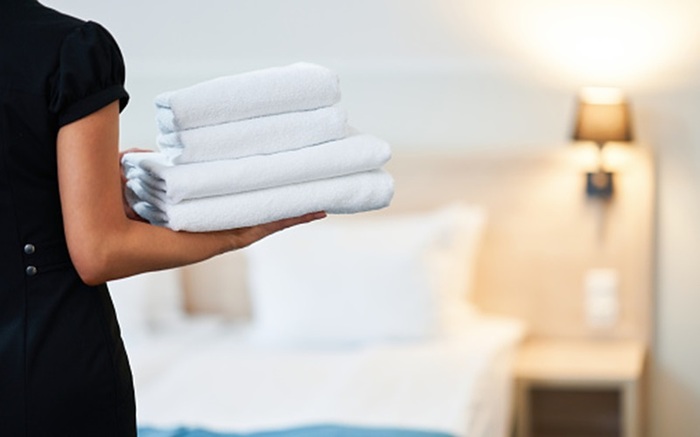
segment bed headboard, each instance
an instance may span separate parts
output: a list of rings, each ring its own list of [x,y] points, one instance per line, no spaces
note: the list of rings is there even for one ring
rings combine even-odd
[[[614,198],[607,202],[588,198],[584,194],[584,162],[581,149],[573,146],[539,150],[456,152],[397,152],[387,168],[396,179],[396,195],[389,209],[368,214],[392,214],[430,209],[457,200],[484,205],[489,210],[489,219],[477,269],[474,300],[484,311],[519,317],[528,322],[531,334],[546,337],[581,338],[595,336],[638,339],[647,342],[650,336],[653,269],[654,176],[651,153],[641,146],[625,147],[618,156]],[[248,317],[249,309],[245,280],[245,257],[240,253],[230,253],[183,270],[188,311],[222,313],[232,317]],[[584,306],[584,276],[589,269],[602,267],[617,269],[619,280],[619,322],[615,328],[603,332],[593,330],[586,325]]]

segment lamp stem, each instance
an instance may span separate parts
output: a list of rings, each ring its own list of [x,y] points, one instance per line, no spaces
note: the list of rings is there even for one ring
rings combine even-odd
[[[604,142],[596,142],[598,149],[598,167],[596,171],[588,174],[587,177],[587,192],[591,195],[599,196],[605,198],[612,196],[612,173],[607,172],[604,165],[603,152]]]
[[[603,151],[603,147],[605,146],[605,142],[596,142],[596,143],[598,150],[598,161],[597,170],[600,174],[601,173],[605,172],[604,166]]]

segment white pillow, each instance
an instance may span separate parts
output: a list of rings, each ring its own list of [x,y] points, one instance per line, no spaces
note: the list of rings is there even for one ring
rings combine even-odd
[[[180,271],[175,269],[146,273],[109,282],[108,287],[114,304],[124,341],[128,343],[133,343],[140,340],[155,330],[166,327],[170,323],[180,320],[184,315],[183,294]]]
[[[255,338],[261,341],[294,345],[336,345],[399,340],[421,340],[439,335],[458,319],[469,314],[468,296],[477,249],[485,220],[485,210],[475,206],[453,205],[428,213],[355,220],[330,218],[273,235],[247,249]]]

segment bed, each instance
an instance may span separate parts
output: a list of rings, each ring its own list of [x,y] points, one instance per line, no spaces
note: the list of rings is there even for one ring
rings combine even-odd
[[[317,435],[336,435],[341,430],[348,436],[365,436],[382,430],[396,436],[418,432],[433,436],[505,436],[510,402],[509,367],[513,346],[522,335],[522,326],[511,320],[485,317],[478,320],[460,336],[421,344],[390,345],[333,350],[304,351],[254,346],[247,341],[245,333],[234,330],[181,357],[178,364],[165,370],[160,376],[138,390],[139,421],[144,436],[161,435],[147,429],[182,433],[183,428],[234,435],[285,430],[290,433],[322,426],[333,432]]]

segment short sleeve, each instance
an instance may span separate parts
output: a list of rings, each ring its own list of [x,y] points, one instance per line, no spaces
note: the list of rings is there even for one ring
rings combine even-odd
[[[127,105],[129,96],[124,87],[125,77],[125,68],[123,58],[116,42],[106,29],[94,22],[86,22],[67,35],[61,45],[57,69],[51,79],[50,111],[57,116],[59,127],[70,123],[86,116],[117,100],[120,102],[120,111]]]

